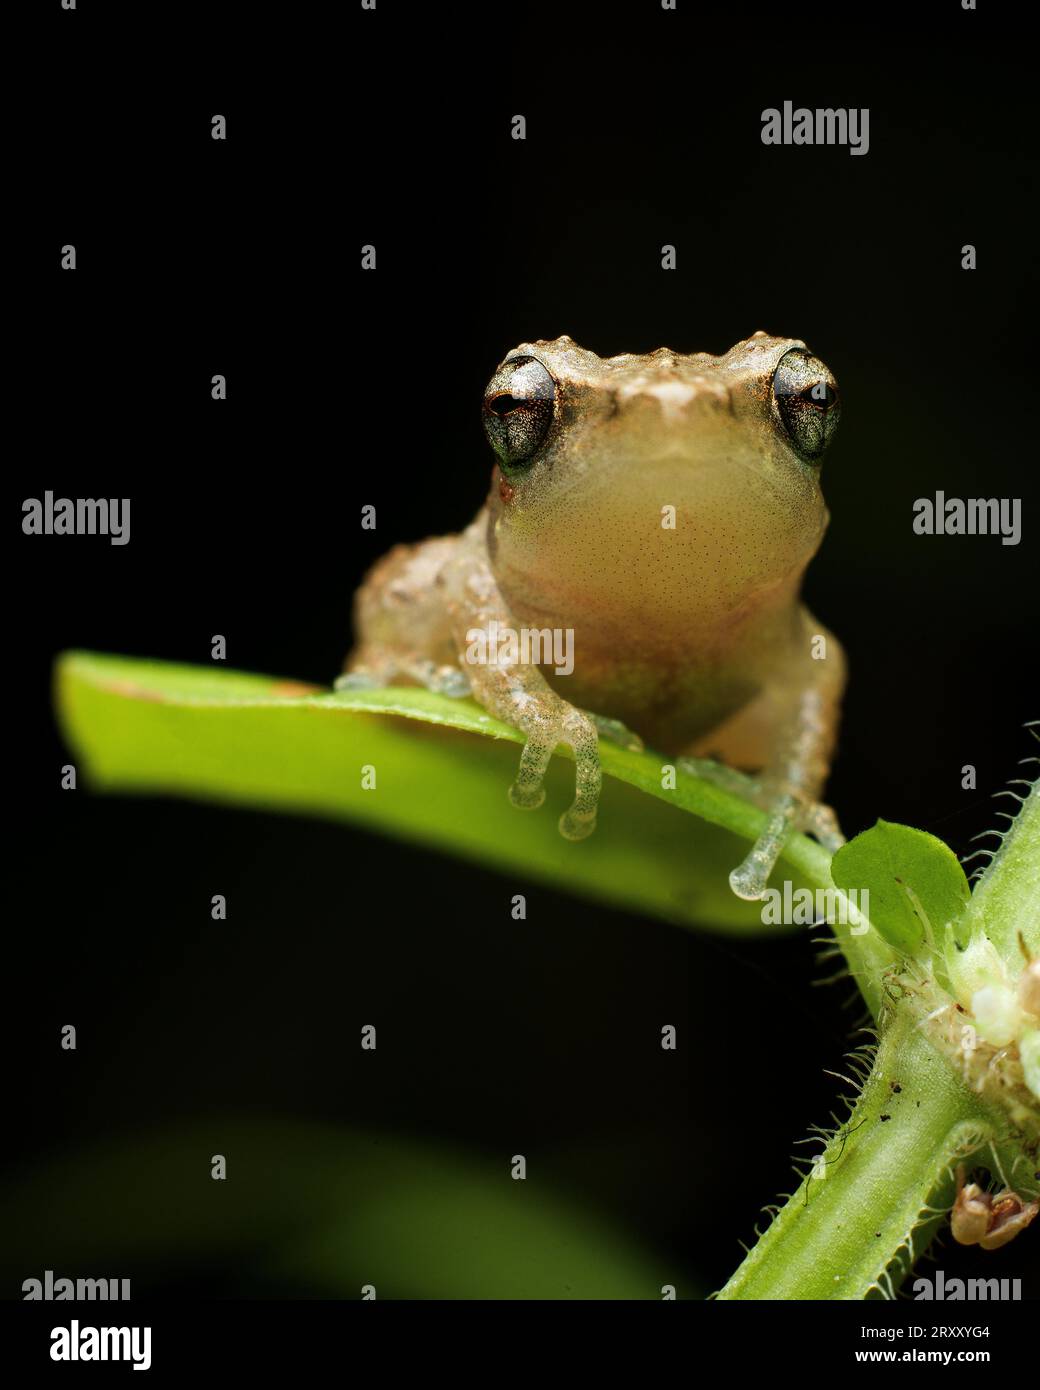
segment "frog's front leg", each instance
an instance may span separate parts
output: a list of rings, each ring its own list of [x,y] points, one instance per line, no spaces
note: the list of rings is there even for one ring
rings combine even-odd
[[[682,759],[680,766],[751,799],[769,814],[769,821],[744,861],[728,876],[733,891],[742,898],[755,901],[763,896],[769,876],[792,830],[812,834],[831,851],[845,842],[833,810],[820,801],[836,736],[840,701],[845,681],[845,662],[841,646],[831,634],[825,634],[828,654],[825,660],[805,662],[800,668],[801,679],[769,694],[768,700],[774,711],[771,757],[763,773],[750,779],[726,767],[698,758]],[[814,636],[822,630],[813,623]]]
[[[516,780],[508,792],[514,806],[533,810],[545,801],[544,776],[555,748],[562,743],[572,748],[576,766],[575,801],[559,820],[560,833],[570,840],[580,840],[593,833],[602,778],[598,747],[598,729],[592,717],[567,702],[551,688],[537,665],[523,659],[523,646],[512,615],[492,573],[483,543],[484,530],[480,518],[461,539],[458,554],[446,565],[438,581],[445,597],[452,633],[474,697],[493,715],[526,735]],[[613,723],[608,733],[621,738]]]
[[[766,774],[761,783],[762,799],[770,816],[768,824],[743,862],[729,874],[732,890],[741,898],[755,900],[763,896],[771,872],[792,829],[814,833],[827,848],[834,850],[844,842],[833,811],[816,800],[824,778],[815,774],[818,744],[828,736],[823,703],[817,690],[803,691],[795,715],[795,728],[783,760],[776,769]]]
[[[358,643],[347,659],[345,672],[335,682],[335,689],[344,691],[382,688],[396,684],[417,684],[445,696],[460,697],[469,693],[469,683],[456,658],[456,651],[448,631],[442,595],[438,587],[438,575],[464,539],[459,537],[435,537],[415,545],[398,545],[380,559],[368,573],[355,598],[355,625]]]

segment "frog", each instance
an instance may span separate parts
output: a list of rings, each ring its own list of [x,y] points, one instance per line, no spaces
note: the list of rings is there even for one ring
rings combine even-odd
[[[545,774],[557,747],[570,748],[575,764],[575,798],[557,822],[562,836],[578,842],[594,832],[602,781],[600,739],[634,750],[651,748],[666,764],[739,792],[765,812],[760,835],[728,880],[739,898],[758,900],[791,833],[805,831],[832,851],[844,842],[835,814],[821,799],[836,743],[847,664],[839,640],[814,618],[801,600],[802,578],[830,523],[819,480],[840,417],[841,397],[833,373],[802,341],[757,331],[721,355],[668,349],[602,358],[567,336],[518,344],[497,365],[484,392],[481,420],[494,457],[487,500],[465,531],[393,547],[367,572],[354,601],[355,639],[337,689],[416,684],[448,696],[469,696],[524,738],[509,798],[517,809],[535,810],[545,802]],[[563,662],[549,639],[564,633],[573,657]]]

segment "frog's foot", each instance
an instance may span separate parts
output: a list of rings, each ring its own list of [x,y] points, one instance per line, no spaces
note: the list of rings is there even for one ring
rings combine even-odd
[[[384,688],[402,680],[412,684],[418,684],[433,692],[456,698],[470,694],[470,682],[460,667],[449,665],[440,665],[429,659],[401,655],[369,664],[362,664],[336,678],[333,688],[337,691],[362,690]]]
[[[470,682],[460,667],[452,665],[439,665],[431,660],[423,660],[410,665],[409,672],[413,679],[432,692],[456,698],[460,698],[470,694],[471,689]]]
[[[752,802],[770,814],[769,823],[746,858],[730,875],[730,884],[736,895],[749,900],[761,899],[770,874],[791,831],[799,831],[813,835],[825,848],[833,852],[845,842],[834,812],[829,806],[792,794],[779,794],[768,783],[711,760],[690,757],[679,759],[680,770],[691,773]]]
[[[375,689],[379,688],[385,684],[375,674],[360,670],[356,670],[339,675],[333,683],[333,689],[338,692]]]
[[[731,888],[741,898],[755,900],[763,897],[769,877],[791,831],[800,831],[813,834],[825,847],[833,852],[845,842],[832,809],[824,804],[813,802],[792,794],[784,794],[774,799],[769,807],[770,819],[766,828],[744,860],[729,876]]]
[[[586,710],[580,711],[593,723],[600,737],[627,751],[642,752],[645,746],[641,737],[630,729],[621,721]]]
[[[755,900],[762,898],[771,872],[782,850],[794,823],[796,807],[794,798],[788,795],[780,798],[774,805],[771,816],[766,828],[742,863],[729,874],[729,881],[733,892],[742,899]]]
[[[545,797],[543,782],[546,770],[556,746],[563,742],[573,749],[576,768],[575,800],[559,820],[559,831],[565,838],[577,841],[591,835],[595,829],[597,808],[602,776],[599,759],[597,728],[592,719],[574,708],[566,707],[566,712],[556,716],[537,717],[524,723],[527,740],[521,754],[517,777],[509,791],[509,798],[513,805],[523,809],[535,809],[543,804]]]

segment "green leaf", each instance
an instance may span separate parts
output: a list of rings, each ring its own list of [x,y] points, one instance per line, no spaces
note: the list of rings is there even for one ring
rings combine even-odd
[[[873,925],[891,946],[904,955],[915,956],[928,941],[929,948],[942,952],[948,928],[956,928],[969,901],[970,889],[964,871],[952,850],[941,840],[924,831],[878,819],[877,825],[855,837],[835,853],[831,868],[835,883],[846,891],[869,892],[869,915]]]
[[[455,700],[416,688],[334,693],[316,687],[225,670],[72,652],[58,659],[55,698],[63,730],[91,784],[100,791],[174,794],[232,804],[338,818],[507,871],[519,886],[536,879],[611,905],[641,911],[676,923],[742,932],[763,931],[759,906],[738,900],[728,887],[728,874],[766,824],[764,814],[748,802],[693,775],[677,773],[675,791],[662,788],[663,757],[601,743],[604,783],[598,829],[578,845],[559,836],[555,822],[573,796],[573,766],[565,749],[554,757],[547,780],[547,805],[537,812],[516,810],[507,799],[523,737],[469,700]],[[783,875],[798,887],[829,886],[828,853],[803,835],[792,835],[785,849]],[[375,767],[376,790],[362,788],[362,767]]]

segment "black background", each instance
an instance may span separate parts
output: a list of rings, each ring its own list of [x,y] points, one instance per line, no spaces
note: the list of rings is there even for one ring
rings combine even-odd
[[[852,674],[830,797],[850,835],[880,816],[933,830],[963,855],[1000,806],[991,799],[1031,750],[1022,724],[1038,714],[1026,668],[1035,642],[1035,154],[1025,53],[986,18],[939,6],[928,23],[842,25],[823,9],[738,7],[713,21],[642,4],[436,15],[380,2],[376,15],[252,14],[55,8],[25,60],[39,115],[23,265],[33,305],[18,344],[10,516],[27,496],[131,496],[132,542],[14,535],[17,574],[11,594],[17,854],[10,973],[19,1062],[8,1157],[16,1186],[52,1156],[69,1162],[96,1140],[211,1119],[233,1112],[346,1121],[489,1153],[534,1152],[554,1185],[580,1195],[675,1261],[696,1296],[725,1282],[763,1204],[788,1187],[793,1142],[830,1111],[850,1027],[847,987],[820,989],[808,939],[735,943],[604,909],[339,826],[171,802],[106,800],[57,790],[65,753],[50,715],[50,661],[69,646],[205,663],[212,633],[228,634],[230,666],[328,683],[349,647],[349,599],[365,568],[393,542],[461,528],[481,504],[491,467],[477,412],[484,381],[514,342],[566,333],[603,355],[659,347],[720,352],[757,329],[804,338],[835,372],[844,392],[843,427],[823,472],[833,524],[806,581],[809,605],[846,645]],[[790,98],[802,106],[870,107],[870,153],[762,146],[759,113]],[[951,496],[1022,497],[1024,542],[914,536],[911,503],[940,489]],[[248,1262],[134,1267],[135,1293],[301,1295],[321,1289],[259,1285]],[[61,1239],[32,1242],[43,1213],[28,1202],[6,1293],[61,1259]],[[663,1062],[655,1041],[661,1018],[698,1020],[696,1045]],[[355,1027],[374,1018],[390,1041],[362,1067]],[[987,1260],[986,1274],[1022,1274],[1032,1255],[1016,1245]],[[209,921],[209,896],[221,891],[235,904],[226,926]],[[357,272],[359,245],[378,246],[378,272]],[[529,896],[522,930],[508,918],[513,891]],[[973,1272],[972,1256],[950,1248],[943,1268]],[[63,243],[77,244],[78,270],[57,270]],[[80,1030],[75,1055],[57,1046],[65,1022]],[[228,116],[228,141],[209,139],[212,113]],[[677,246],[678,271],[660,271],[661,244]],[[960,246],[977,245],[979,270],[961,271]],[[228,401],[209,399],[215,372],[228,374]],[[379,530],[359,530],[364,503],[377,506]],[[509,138],[514,113],[527,116],[527,141]],[[978,791],[960,789],[965,763],[977,767]]]

